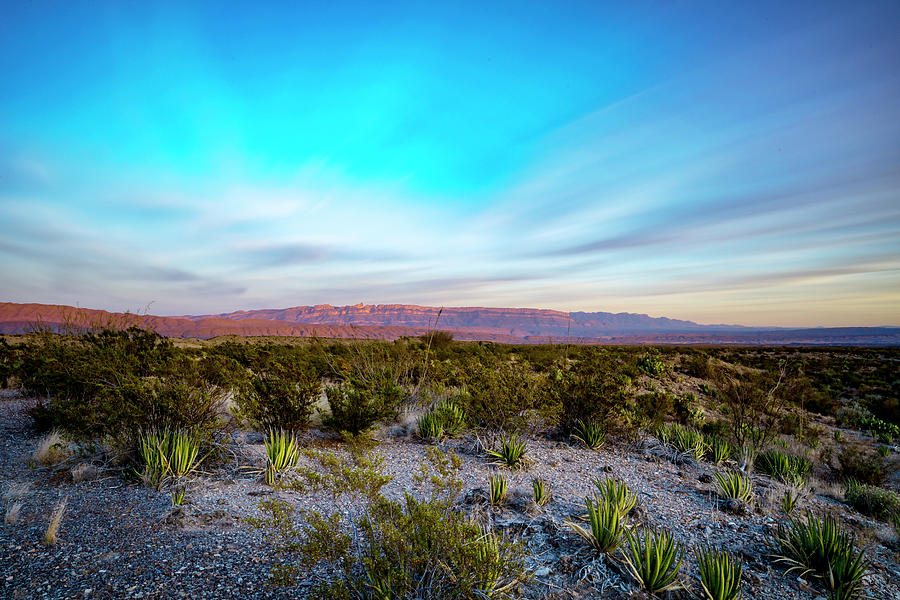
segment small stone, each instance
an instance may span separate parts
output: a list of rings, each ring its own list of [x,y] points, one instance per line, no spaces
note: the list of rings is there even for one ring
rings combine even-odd
[[[535,571],[534,575],[537,577],[548,577],[551,572],[551,570],[549,566],[545,566]]]

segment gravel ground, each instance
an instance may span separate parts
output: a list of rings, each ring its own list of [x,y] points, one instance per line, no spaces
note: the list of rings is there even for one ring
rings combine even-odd
[[[0,395],[0,468],[3,478],[4,510],[18,500],[23,503],[17,522],[0,528],[0,595],[4,598],[302,598],[304,586],[278,587],[267,582],[273,558],[261,534],[245,525],[243,518],[259,514],[257,504],[261,498],[279,497],[299,508],[328,508],[332,500],[319,494],[271,490],[247,469],[263,465],[258,436],[242,436],[234,445],[235,461],[199,477],[188,488],[186,505],[173,509],[169,494],[129,483],[112,470],[101,471],[96,480],[73,483],[70,469],[92,457],[72,458],[60,466],[30,468],[26,462],[38,440],[31,435],[23,410],[29,401],[7,390]],[[766,477],[752,476],[760,507],[743,515],[722,511],[715,496],[711,465],[694,463],[674,464],[653,441],[615,446],[596,452],[542,439],[529,441],[530,468],[508,474],[511,500],[504,510],[489,511],[480,498],[492,468],[476,450],[475,439],[462,439],[440,446],[461,455],[467,502],[490,516],[496,527],[523,538],[533,554],[529,567],[535,571],[535,583],[520,590],[524,598],[633,597],[634,585],[610,560],[594,557],[563,522],[583,509],[581,497],[592,490],[591,478],[616,475],[638,493],[637,521],[674,530],[677,540],[691,546],[708,542],[731,550],[743,559],[746,599],[813,599],[824,595],[820,588],[771,565],[766,542],[777,521],[784,518],[776,505],[782,491]],[[883,525],[863,518],[832,498],[811,495],[798,502],[798,509],[835,510],[851,515],[846,523],[866,536],[873,567],[867,580],[872,598],[900,599],[900,575],[894,538]],[[403,490],[421,491],[413,479],[426,447],[404,436],[390,438],[376,447],[393,479],[385,488],[386,495],[399,496]],[[542,511],[529,510],[530,480],[538,475],[550,483],[554,500]],[[56,546],[48,547],[41,542],[53,506],[65,498],[68,502]],[[695,562],[690,550],[681,568],[688,579],[695,580]],[[309,443],[325,443],[322,436],[310,435]]]

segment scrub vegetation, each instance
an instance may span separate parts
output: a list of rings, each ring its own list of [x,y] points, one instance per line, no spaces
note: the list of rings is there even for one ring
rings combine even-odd
[[[542,553],[529,544],[530,520],[517,529],[499,527],[510,514],[529,513],[542,524],[547,551],[574,561],[568,585],[589,585],[576,575],[603,564],[624,589],[691,594],[714,599],[753,596],[737,546],[709,544],[678,523],[655,523],[652,512],[668,498],[640,493],[629,473],[586,469],[580,489],[555,484],[540,448],[565,448],[573,465],[598,463],[606,453],[636,453],[671,473],[698,472],[697,492],[710,512],[694,516],[690,531],[707,530],[720,511],[776,516],[755,569],[774,568],[771,575],[792,582],[799,575],[830,598],[866,597],[875,554],[895,557],[900,545],[890,527],[900,523],[895,445],[900,441],[898,350],[884,349],[650,348],[459,343],[446,333],[390,342],[271,339],[181,343],[141,329],[106,327],[60,335],[46,331],[8,338],[0,347],[4,381],[30,398],[30,425],[41,438],[27,461],[33,471],[74,473],[76,464],[119,476],[166,496],[179,511],[206,477],[229,464],[253,474],[268,493],[245,523],[264,534],[275,557],[271,581],[319,598],[473,598],[558,597],[538,565]],[[378,448],[381,443],[405,443],[423,456],[414,489],[386,492],[393,478]],[[466,484],[462,467],[465,455],[492,470],[479,489]],[[315,509],[297,509],[286,494],[321,493],[330,500]],[[63,500],[52,514],[43,542],[55,545],[67,505]],[[238,440],[255,435],[264,449],[258,460],[239,453]],[[9,497],[5,521],[11,528],[22,519],[23,501]],[[874,554],[866,544],[886,548]]]

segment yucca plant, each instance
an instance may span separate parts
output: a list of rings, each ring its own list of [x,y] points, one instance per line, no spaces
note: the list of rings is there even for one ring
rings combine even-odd
[[[579,441],[591,450],[595,450],[601,447],[604,443],[606,439],[606,431],[595,421],[590,420],[586,421],[578,420],[575,426],[571,438]]]
[[[466,426],[465,412],[452,400],[447,399],[442,401],[434,410],[434,413],[440,421],[444,434],[451,437],[457,436],[465,430]]]
[[[299,460],[300,454],[299,444],[296,438],[292,433],[274,429],[269,431],[264,440],[267,457],[267,464],[265,474],[265,482],[269,485],[273,485],[277,476],[282,474],[296,466]]]
[[[714,464],[719,465],[728,460],[731,453],[731,445],[724,439],[713,435],[709,440],[707,444],[709,455]]]
[[[548,503],[550,499],[550,490],[549,485],[542,478],[532,478],[533,498],[536,505],[542,507]]]
[[[790,486],[801,487],[805,486],[805,477],[811,467],[810,461],[805,458],[788,454],[777,450],[772,450],[759,455],[756,461],[756,469]]]
[[[442,437],[444,432],[441,419],[437,413],[433,412],[429,412],[422,415],[417,422],[417,432],[419,437],[424,440],[433,439],[438,439]]]
[[[477,563],[484,566],[484,572],[479,575],[479,590],[488,598],[503,596],[508,591],[518,582],[514,581],[504,583],[501,578],[503,574],[502,562],[499,542],[493,531],[486,527],[482,527],[482,536],[475,541],[475,551],[477,558]]]
[[[619,479],[613,478],[602,479],[594,479],[593,482],[598,491],[598,496],[614,504],[621,515],[624,516],[628,514],[635,505],[637,499],[635,494],[630,490],[625,482]]]
[[[861,580],[869,566],[864,557],[865,550],[856,550],[852,536],[844,530],[834,517],[826,516],[820,519],[808,513],[805,521],[792,518],[785,524],[779,524],[775,538],[777,547],[776,562],[788,564],[788,572],[798,570],[804,575],[811,574],[823,580],[833,597],[843,599],[851,598],[861,590]]]
[[[590,497],[586,497],[585,502],[587,510],[587,519],[590,526],[589,530],[571,521],[565,521],[569,526],[593,548],[599,553],[608,553],[618,549],[621,545],[626,531],[627,521],[627,516],[621,514],[615,502],[601,497],[596,498],[596,503]]]
[[[796,504],[799,498],[799,492],[793,488],[786,489],[782,498],[781,505],[782,510],[788,515],[792,514],[796,506]]]
[[[675,448],[683,454],[693,459],[698,461],[702,459],[706,451],[706,445],[703,434],[701,432],[678,425],[672,426],[672,442]]]
[[[488,454],[498,459],[491,464],[507,467],[511,469],[517,469],[525,465],[526,461],[525,455],[527,451],[527,447],[525,441],[520,439],[516,433],[501,439],[501,447],[496,450],[485,450]]]
[[[668,531],[645,528],[640,535],[630,532],[626,534],[627,544],[622,552],[626,566],[644,590],[652,594],[684,587],[678,579],[680,565],[684,554],[684,548],[674,540],[673,535]]]
[[[739,470],[746,472],[752,471],[757,455],[757,451],[754,446],[746,443],[738,447],[733,448],[732,452]]]
[[[138,453],[144,466],[142,475],[145,481],[158,488],[167,477],[182,477],[195,471],[202,459],[198,460],[200,445],[200,438],[195,434],[185,430],[171,430],[165,429],[161,431],[151,431],[140,434],[138,438]]]
[[[713,473],[718,483],[719,491],[719,495],[726,498],[739,500],[746,503],[749,502],[752,496],[752,482],[748,476],[738,471],[732,470],[725,473],[717,472]]]
[[[708,600],[738,600],[742,595],[741,586],[742,564],[730,554],[722,550],[708,547],[700,547],[696,553],[699,573],[704,597]]]
[[[669,445],[672,435],[672,429],[669,425],[665,424],[658,424],[654,429],[654,434],[660,442],[664,445]]]
[[[499,506],[505,499],[507,494],[508,484],[507,476],[500,474],[494,474],[489,477],[489,498],[491,506]]]

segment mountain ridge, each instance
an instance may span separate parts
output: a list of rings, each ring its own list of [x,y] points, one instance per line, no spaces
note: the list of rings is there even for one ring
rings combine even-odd
[[[163,316],[115,312],[58,305],[0,302],[0,333],[18,335],[42,326],[57,331],[97,326],[141,326],[171,337],[207,339],[226,335],[388,339],[421,335],[435,329],[449,331],[458,340],[513,343],[643,344],[700,345],[820,345],[900,346],[900,327],[787,328],[763,328],[734,325],[705,325],[689,321],[631,313],[579,312],[569,313],[547,309],[479,307],[433,307],[401,304],[332,306],[325,304],[274,309],[245,310],[206,315]]]

